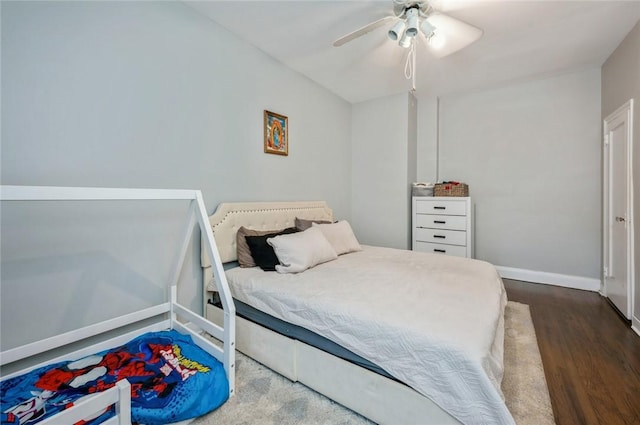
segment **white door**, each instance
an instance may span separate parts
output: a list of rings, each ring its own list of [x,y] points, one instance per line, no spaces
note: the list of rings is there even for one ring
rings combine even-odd
[[[631,214],[632,202],[631,157],[633,99],[624,105],[604,120],[604,175],[603,196],[604,206],[603,210],[604,244],[604,292],[626,318],[631,319],[632,307],[633,251]]]

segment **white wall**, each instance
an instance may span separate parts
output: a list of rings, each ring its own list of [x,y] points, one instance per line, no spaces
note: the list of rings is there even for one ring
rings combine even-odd
[[[417,181],[435,183],[438,179],[438,104],[439,100],[435,97],[423,97],[418,100],[418,133],[417,156]]]
[[[505,267],[588,278],[591,285],[600,277],[601,166],[600,129],[600,69],[592,69],[557,77],[485,91],[442,97],[440,101],[440,180],[467,181],[476,210],[476,257]],[[434,175],[432,169],[433,155],[419,158],[420,179],[431,180]],[[420,142],[422,150],[433,143],[432,130],[423,138],[421,126]],[[420,120],[432,120],[433,107],[420,108]]]
[[[406,93],[354,104],[352,110],[352,172],[351,176],[352,192],[352,226],[360,242],[366,244],[406,249],[410,247],[410,209],[409,190],[411,181],[415,180],[415,158],[417,146],[415,130],[409,130],[409,125],[415,123],[417,106],[414,97]]]
[[[602,120],[631,98],[635,100],[634,109],[633,158],[634,216],[633,221],[635,225],[634,231],[635,259],[635,291],[633,324],[640,332],[640,189],[640,58],[640,21],[635,26],[603,65],[602,72]]]
[[[209,213],[222,201],[266,200],[328,200],[337,218],[350,218],[351,138],[351,105],[242,41],[181,2],[2,2],[2,131],[1,172],[2,184],[174,188],[202,189]],[[289,116],[289,157],[263,154],[263,109]],[[201,306],[199,246],[195,240],[183,276],[181,301],[197,309]],[[151,249],[163,255],[175,246],[156,241]],[[74,250],[61,245],[54,248],[60,255]],[[96,308],[113,300],[93,301]],[[32,260],[45,260],[45,252]],[[1,261],[9,261],[6,250]]]

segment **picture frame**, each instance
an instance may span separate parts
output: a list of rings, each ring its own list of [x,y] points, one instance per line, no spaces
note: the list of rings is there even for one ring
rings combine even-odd
[[[264,110],[264,152],[272,154],[288,156],[289,143],[288,134],[288,119],[286,116],[266,110]]]

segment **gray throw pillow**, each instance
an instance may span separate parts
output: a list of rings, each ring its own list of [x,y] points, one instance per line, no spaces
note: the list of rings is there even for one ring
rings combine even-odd
[[[256,264],[251,254],[251,252],[245,238],[247,236],[262,236],[267,234],[276,233],[283,229],[269,230],[255,230],[246,228],[243,226],[238,229],[236,236],[237,257],[239,265],[244,268],[255,267]]]
[[[298,231],[303,231],[311,227],[313,223],[322,224],[329,224],[332,222],[328,220],[312,220],[297,218],[296,216],[295,221],[295,226]]]

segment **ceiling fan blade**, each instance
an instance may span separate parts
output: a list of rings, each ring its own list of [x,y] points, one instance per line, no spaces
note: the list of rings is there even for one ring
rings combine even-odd
[[[368,24],[336,40],[333,44],[334,47],[338,47],[371,31],[383,25],[389,21],[397,18],[393,16],[387,16]]]
[[[427,47],[435,57],[440,58],[447,56],[471,44],[479,39],[483,34],[483,30],[447,15],[438,13],[434,13],[427,18],[427,21],[436,28],[436,34],[443,37],[444,43],[441,47],[437,47],[434,43],[427,43]]]

